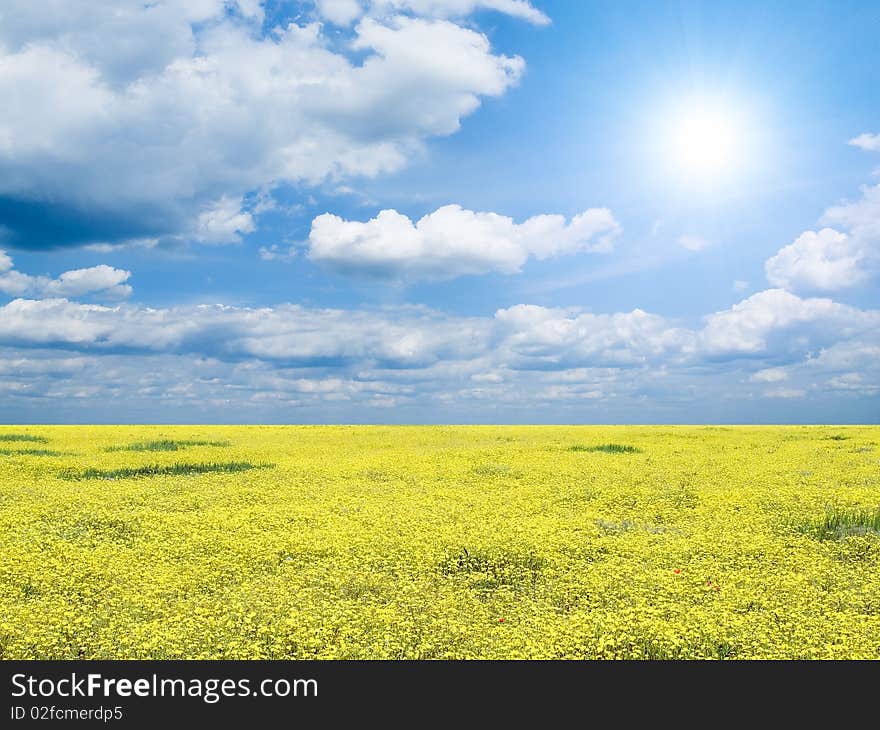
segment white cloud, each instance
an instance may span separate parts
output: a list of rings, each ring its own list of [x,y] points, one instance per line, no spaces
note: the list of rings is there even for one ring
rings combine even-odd
[[[880,134],[864,133],[848,141],[848,144],[854,146],[858,147],[866,151],[880,151]]]
[[[0,376],[16,376],[22,379],[27,379],[40,376],[53,375],[68,377],[74,374],[83,372],[88,367],[98,367],[98,362],[95,358],[75,357],[66,357],[57,354],[50,357],[0,357]]]
[[[194,237],[200,242],[210,244],[222,244],[238,242],[242,234],[251,233],[256,229],[252,215],[241,211],[243,200],[224,196],[202,211],[198,218]]]
[[[478,10],[492,10],[523,19],[537,25],[546,25],[550,23],[550,19],[527,0],[372,0],[372,8],[374,12],[392,12],[403,10],[426,16],[452,18],[463,18]]]
[[[266,261],[290,261],[297,257],[297,250],[293,247],[285,248],[277,244],[270,244],[272,245],[260,247],[258,254],[260,259]]]
[[[758,382],[771,383],[784,381],[789,379],[789,373],[783,368],[778,367],[762,369],[753,374],[749,379],[750,382]]]
[[[819,221],[827,227],[817,231],[807,231],[765,262],[765,271],[771,284],[795,291],[833,291],[860,284],[876,274],[880,260],[880,185],[862,188],[862,199],[828,208]]]
[[[679,246],[691,251],[700,251],[708,248],[712,243],[702,236],[691,234],[685,234],[678,237],[677,242]]]
[[[481,10],[491,10],[512,16],[537,25],[546,25],[550,23],[550,19],[527,0],[315,0],[316,10],[320,17],[340,26],[347,26],[359,18],[366,14],[378,17],[398,15],[403,12],[425,17],[450,19],[461,19]]]
[[[91,294],[98,294],[104,298],[114,299],[125,298],[133,292],[131,286],[125,283],[131,277],[131,272],[103,265],[68,271],[53,279],[49,277],[28,275],[14,269],[12,260],[4,251],[0,250],[0,291],[10,296],[61,297],[78,297]]]
[[[205,240],[230,240],[253,225],[250,211],[230,207],[246,194],[282,183],[307,185],[399,169],[432,136],[453,134],[484,98],[501,95],[522,76],[523,59],[494,53],[485,34],[451,21],[417,16],[363,17],[350,32],[350,43],[330,43],[320,24],[290,25],[260,36],[253,4],[238,3],[239,13],[227,13],[225,2],[118,2],[114,14],[100,1],[70,3],[28,0],[3,4],[0,28],[0,196],[42,207],[51,215],[99,222],[90,226],[59,226],[74,244],[203,233]],[[40,248],[65,242],[43,240],[43,230],[16,229],[21,244]],[[210,209],[230,214],[217,222]]]
[[[447,205],[413,222],[406,216],[392,210],[384,210],[367,222],[347,221],[329,213],[313,219],[309,240],[309,258],[342,271],[388,277],[440,279],[464,275],[493,272],[512,273],[519,271],[529,257],[540,259],[583,251],[608,251],[620,229],[611,212],[603,208],[590,209],[566,221],[562,215],[538,215],[518,224],[510,218],[493,213],[469,211],[457,205]]]
[[[864,387],[864,378],[860,373],[854,372],[850,372],[830,379],[828,383],[831,388],[842,390],[862,390]]]
[[[880,327],[880,312],[859,310],[824,298],[802,298],[781,289],[771,289],[757,293],[728,309],[708,316],[704,328],[699,334],[700,349],[710,356],[753,356],[771,353],[811,352],[829,343]]]
[[[156,238],[138,238],[128,240],[123,243],[118,244],[98,243],[88,244],[82,247],[85,250],[100,253],[112,253],[119,250],[126,249],[130,250],[137,249],[153,249],[159,245],[160,240]]]
[[[413,306],[394,311],[368,310],[312,309],[290,304],[259,308],[206,305],[170,308],[149,308],[125,304],[109,306],[71,302],[65,299],[17,299],[0,308],[0,343],[85,345],[92,350],[137,350],[238,359],[246,357],[275,362],[292,361],[375,367],[382,362],[397,368],[423,368],[444,362],[480,360],[479,373],[498,373],[509,369],[562,370],[595,367],[629,367],[645,365],[683,367],[736,360],[741,357],[810,364],[823,369],[856,370],[869,367],[864,354],[880,342],[880,312],[860,310],[825,299],[803,299],[782,290],[766,290],[708,318],[699,331],[681,327],[664,317],[639,310],[606,314],[522,304],[498,310],[493,317],[460,317]],[[768,365],[756,372],[751,365],[752,382],[777,382],[783,378],[781,365]],[[861,361],[839,349],[847,343],[860,343]]]
[[[49,297],[76,297],[98,292],[114,297],[125,297],[130,295],[132,291],[131,287],[124,283],[131,277],[131,272],[103,265],[63,272],[57,279],[49,281],[42,290],[42,295]]]
[[[321,17],[337,25],[344,26],[350,25],[353,21],[361,16],[363,12],[363,8],[358,0],[316,0],[316,9]]]
[[[742,280],[735,280],[733,284],[733,290],[737,293],[741,293],[747,290],[750,286],[748,281]]]
[[[866,396],[868,397],[880,395],[880,373],[876,367],[871,373],[849,372],[830,378],[824,385],[828,390],[846,393],[858,396]]]
[[[693,333],[675,327],[663,318],[637,309],[628,313],[598,314],[528,305],[518,305],[497,311],[495,318],[502,326],[504,347],[511,352],[511,364],[516,367],[533,368],[552,366],[581,367],[585,365],[608,364],[626,366],[680,357],[682,353],[692,351]]]
[[[880,184],[873,186],[863,186],[862,191],[862,198],[854,202],[831,207],[824,214],[821,220],[824,224],[833,225],[847,229],[851,235],[867,252],[873,249],[872,254],[876,257],[876,248],[880,242]]]
[[[809,231],[803,233],[791,244],[783,248],[765,263],[766,277],[771,284],[791,290],[831,291],[855,285],[864,280],[866,274],[861,266],[864,256],[850,236],[830,228],[824,228],[817,232]]]
[[[876,371],[880,376],[880,331],[874,331],[867,337],[847,339],[835,343],[823,349],[817,354],[806,361],[806,365],[820,370],[839,371],[859,369],[863,372],[871,370]]]
[[[813,381],[826,376],[824,387],[832,392],[869,396],[880,395],[880,329],[876,329],[853,338],[840,340],[823,349],[817,354],[809,357],[799,366],[805,377]]]
[[[104,0],[79,0],[74,4],[61,0],[4,0],[0,12],[0,42],[13,52],[28,46],[51,46],[70,55],[84,59],[88,66],[101,69],[102,75],[115,85],[125,85],[142,76],[159,73],[177,58],[192,54],[197,45],[190,24],[217,21],[228,7],[249,19],[262,20],[262,7],[253,0],[163,0],[147,3],[138,0],[114,0],[112,4]]]
[[[355,418],[382,404],[396,408],[389,418],[423,420],[439,412],[469,420],[535,419],[535,414],[558,419],[643,418],[647,399],[658,419],[698,413],[701,401],[747,408],[756,382],[770,386],[757,394],[776,399],[811,398],[811,404],[829,403],[828,418],[840,418],[845,397],[861,419],[880,389],[880,312],[859,310],[824,299],[802,299],[786,292],[769,289],[707,319],[702,329],[688,329],[656,314],[639,311],[602,314],[524,304],[501,309],[490,317],[451,316],[419,307],[370,310],[312,309],[293,305],[253,308],[212,305],[158,308],[121,304],[110,307],[58,299],[13,301],[0,308],[0,413],[74,412],[76,401],[107,408],[110,420],[123,416],[112,408],[117,402],[153,413],[160,421],[173,411],[191,419],[194,413],[221,419],[233,407],[241,420]],[[315,408],[306,416],[293,416],[290,408]],[[349,403],[354,410],[332,410]],[[32,366],[45,359],[45,370]],[[67,362],[59,360],[59,345]]]
[[[61,299],[30,300],[17,299],[0,308],[0,339],[17,343],[81,345],[111,351],[119,348],[158,352],[195,353],[233,359],[251,357],[271,361],[364,361],[387,362],[399,366],[421,367],[439,359],[455,359],[483,347],[489,325],[484,319],[446,318],[414,308],[394,318],[378,313],[307,309],[294,305],[252,309],[213,305],[160,309],[121,305],[113,307],[76,303]]]
[[[767,398],[792,399],[799,399],[806,396],[806,390],[795,388],[775,388],[767,390],[762,394]]]

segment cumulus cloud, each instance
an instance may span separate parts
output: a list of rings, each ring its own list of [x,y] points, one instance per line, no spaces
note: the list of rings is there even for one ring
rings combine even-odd
[[[596,314],[530,305],[518,305],[497,311],[495,317],[504,335],[504,345],[511,354],[511,366],[524,368],[579,367],[586,365],[610,365],[627,366],[669,359],[674,360],[693,348],[693,333],[673,326],[665,318],[636,309],[628,313]]]
[[[777,367],[775,368],[768,368],[757,371],[749,378],[750,382],[755,382],[772,383],[784,381],[789,378],[789,373],[783,368]]]
[[[821,221],[826,224],[844,228],[850,232],[851,236],[866,249],[875,249],[880,241],[880,184],[873,186],[866,186],[862,188],[862,198],[856,201],[835,206],[826,210]]]
[[[858,370],[862,372],[874,371],[880,376],[880,332],[874,331],[863,337],[842,340],[822,349],[819,353],[808,358],[805,364],[818,370],[837,371],[849,371]]]
[[[770,284],[794,291],[810,292],[821,291],[834,291],[861,284],[876,274],[880,260],[880,185],[863,188],[861,200],[831,207],[825,211],[820,222],[827,226],[818,231],[806,231],[765,262],[765,271]]]
[[[363,14],[364,8],[358,0],[316,0],[316,8],[320,17],[340,26],[347,26]]]
[[[67,271],[56,278],[28,275],[13,269],[13,261],[4,251],[0,250],[0,292],[15,297],[29,296],[36,297],[78,297],[91,294],[98,294],[104,298],[115,299],[128,297],[132,292],[131,286],[125,283],[131,277],[131,272],[103,265]]]
[[[202,243],[215,244],[235,243],[240,240],[240,235],[253,232],[255,228],[253,217],[250,213],[245,213],[241,211],[243,201],[239,198],[238,200],[228,196],[224,196],[209,206],[199,214],[196,225],[195,238]]]
[[[316,0],[315,5],[319,17],[340,26],[347,26],[364,15],[381,16],[396,15],[402,13],[410,13],[425,17],[462,19],[479,10],[491,10],[512,16],[537,25],[546,25],[550,23],[550,19],[527,0]]]
[[[541,259],[583,251],[608,251],[621,228],[609,210],[602,208],[589,209],[567,221],[562,215],[539,215],[517,224],[511,218],[488,212],[474,212],[457,205],[447,205],[415,221],[394,210],[384,210],[368,222],[348,221],[329,213],[314,218],[308,241],[310,258],[347,273],[359,273],[383,277],[441,279],[470,274],[482,274],[492,272],[513,273],[519,271],[529,257]]]
[[[536,25],[546,25],[550,23],[550,19],[527,0],[372,0],[371,6],[372,12],[393,12],[404,10],[418,14],[436,17],[463,18],[478,10],[492,10],[525,20]]]
[[[151,3],[118,0],[110,13],[105,2],[9,1],[0,10],[0,210],[11,245],[33,248],[179,235],[207,242],[227,242],[253,229],[255,211],[242,204],[248,194],[282,184],[313,186],[324,180],[376,175],[400,168],[430,137],[454,133],[485,97],[499,96],[519,80],[525,66],[522,58],[494,53],[485,34],[445,18],[489,6],[523,15],[530,6],[523,2],[401,4],[405,14],[366,15],[360,18],[343,43],[331,42],[320,23],[290,24],[263,30],[260,5],[245,2],[161,0]]]
[[[771,289],[757,293],[728,309],[708,316],[704,327],[699,333],[699,348],[711,357],[756,356],[771,354],[788,355],[794,352],[804,353],[880,326],[880,312],[860,310],[825,298],[803,298],[781,289]]]
[[[832,291],[855,285],[864,280],[866,274],[861,265],[865,256],[850,236],[830,228],[824,228],[817,232],[809,231],[802,234],[791,244],[783,248],[765,263],[765,270],[768,281],[773,285],[792,290]]]
[[[860,373],[854,372],[849,372],[832,378],[828,381],[828,385],[833,389],[846,390],[861,390],[864,386],[864,378]]]
[[[880,134],[863,133],[848,141],[849,145],[855,146],[866,151],[880,151]]]

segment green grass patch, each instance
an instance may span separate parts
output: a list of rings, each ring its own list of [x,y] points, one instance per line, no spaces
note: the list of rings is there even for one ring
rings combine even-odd
[[[827,440],[840,441],[849,440],[851,437],[841,434],[833,434],[835,435],[830,435],[823,437],[823,440]]]
[[[603,444],[599,445],[588,446],[584,445],[573,445],[568,448],[569,451],[578,452],[599,452],[619,454],[622,453],[642,453],[641,449],[630,445],[614,444]]]
[[[0,435],[0,442],[21,442],[44,443],[48,443],[48,437],[19,433],[5,433]]]
[[[176,451],[188,448],[201,446],[224,447],[231,445],[228,441],[183,440],[182,440],[163,439],[116,446],[106,447],[105,451],[110,452],[126,451],[139,452],[157,452]]]
[[[107,517],[85,515],[70,521],[63,522],[56,527],[56,533],[60,539],[71,542],[81,543],[110,542],[131,546],[139,533],[139,526],[136,520],[131,520]]]
[[[820,540],[839,539],[854,536],[862,536],[870,534],[880,534],[880,507],[873,509],[828,507],[822,519],[811,521],[804,526],[804,531]]]
[[[509,465],[499,464],[484,464],[473,467],[471,471],[474,474],[483,477],[498,477],[510,475],[511,471],[511,467]]]
[[[546,564],[545,558],[531,552],[507,549],[470,550],[463,548],[459,553],[447,556],[439,565],[441,574],[448,576],[462,576],[467,578],[475,589],[491,589],[503,586],[521,586],[535,583]]]
[[[0,455],[46,456],[58,456],[65,455],[65,452],[45,449],[0,449]]]
[[[273,464],[257,464],[240,462],[180,463],[161,465],[149,465],[138,467],[126,467],[106,470],[95,468],[88,468],[84,470],[65,470],[60,473],[61,478],[71,480],[85,480],[96,479],[109,480],[164,476],[181,476],[208,473],[230,473],[241,472],[261,468],[272,468]]]

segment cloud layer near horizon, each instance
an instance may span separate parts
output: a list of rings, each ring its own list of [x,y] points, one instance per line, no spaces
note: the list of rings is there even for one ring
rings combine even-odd
[[[729,309],[708,315],[696,329],[638,309],[609,315],[523,304],[498,310],[493,317],[454,317],[421,307],[386,310],[313,309],[292,305],[256,309],[215,305],[158,309],[130,305],[104,306],[59,299],[15,300],[0,309],[0,383],[8,403],[24,404],[79,388],[91,398],[110,397],[122,384],[114,384],[113,371],[132,379],[128,398],[158,401],[186,392],[210,402],[237,407],[245,420],[253,408],[283,413],[286,408],[345,402],[376,406],[427,407],[492,398],[501,406],[524,408],[555,403],[564,409],[611,402],[634,406],[643,398],[670,403],[685,397],[798,398],[814,393],[877,395],[880,384],[880,311],[861,310],[821,298],[804,298],[772,288],[755,294]],[[111,376],[105,381],[83,375],[84,362]],[[156,361],[176,363],[171,371],[155,370]],[[65,383],[63,373],[73,367],[75,383]],[[43,365],[36,365],[47,351],[53,353]],[[183,399],[178,406],[192,406],[194,401]]]

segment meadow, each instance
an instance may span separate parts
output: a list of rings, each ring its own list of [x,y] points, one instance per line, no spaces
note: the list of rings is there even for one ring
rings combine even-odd
[[[412,427],[0,426],[0,658],[190,658],[419,658],[638,658],[707,659],[788,658],[880,658],[880,427]]]

